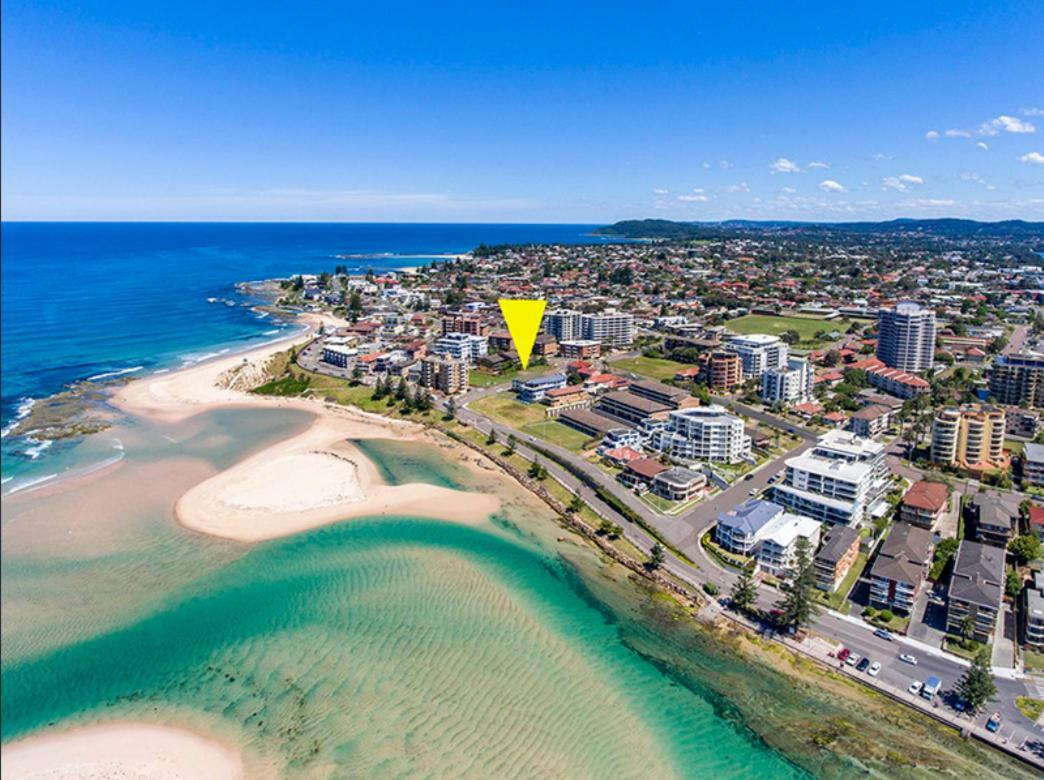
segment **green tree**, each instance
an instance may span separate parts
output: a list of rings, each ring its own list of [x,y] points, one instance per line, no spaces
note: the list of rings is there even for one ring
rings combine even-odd
[[[1008,551],[1016,560],[1020,565],[1025,564],[1037,559],[1041,554],[1041,544],[1039,539],[1034,535],[1023,535],[1017,537],[1010,542],[1008,546]]]
[[[455,399],[452,396],[447,399],[446,406],[446,411],[444,417],[447,420],[451,420],[455,418],[457,412]]]
[[[1023,582],[1021,577],[1016,570],[1009,570],[1006,576],[1005,591],[1008,596],[1014,599],[1019,596],[1023,588]]]
[[[397,401],[405,401],[408,396],[409,388],[404,377],[400,377],[399,381],[395,389],[394,396]]]
[[[957,691],[967,704],[969,709],[973,714],[979,712],[988,701],[996,695],[997,691],[992,675],[990,653],[988,647],[982,647],[956,686]]]
[[[388,394],[388,387],[385,376],[379,376],[375,383],[371,398],[375,401],[381,400],[383,398]]]
[[[352,386],[357,386],[361,383],[363,376],[362,368],[357,362],[353,366],[350,377],[350,382]]]
[[[965,644],[969,644],[973,641],[975,632],[975,622],[971,615],[966,615],[959,621],[959,632]]]
[[[579,513],[583,510],[584,502],[578,494],[574,494],[568,507],[569,511],[575,514]]]
[[[601,521],[599,528],[599,533],[606,536],[611,539],[619,538],[623,530],[621,526],[607,519]]]
[[[486,440],[486,445],[489,446],[495,445],[497,441],[495,429],[491,427]]]
[[[653,570],[660,568],[663,564],[665,560],[665,550],[662,544],[656,541],[650,550],[650,557],[646,567]]]
[[[750,567],[745,566],[741,571],[730,592],[730,601],[734,608],[742,612],[748,612],[753,606],[756,601],[757,593],[753,578],[753,573]]]
[[[517,440],[514,434],[509,434],[507,441],[507,450],[509,454],[514,454],[516,450],[517,446]]]
[[[795,544],[795,571],[790,581],[786,583],[784,596],[776,606],[782,612],[781,621],[784,626],[799,629],[807,626],[819,611],[816,602],[812,599],[815,586],[815,574],[813,566],[810,541],[802,536]]]

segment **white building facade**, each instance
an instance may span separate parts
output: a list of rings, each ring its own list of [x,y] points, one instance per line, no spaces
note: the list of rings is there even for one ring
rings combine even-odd
[[[776,406],[802,403],[812,399],[813,373],[806,359],[794,357],[788,357],[786,367],[768,369],[762,375],[761,398],[765,403]]]
[[[788,352],[788,346],[779,337],[766,334],[751,334],[747,335],[733,336],[725,344],[724,349],[738,354],[741,359],[744,377],[748,379],[761,377],[768,370],[784,368],[787,364]]]
[[[675,410],[670,412],[665,425],[657,427],[651,434],[651,447],[681,461],[704,460],[735,463],[751,457],[751,438],[746,433],[741,419],[727,412],[726,408],[716,405]]]
[[[876,356],[888,366],[905,372],[918,373],[929,369],[933,363],[936,333],[935,312],[913,302],[905,301],[897,304],[894,308],[882,309],[879,314],[879,331]]]

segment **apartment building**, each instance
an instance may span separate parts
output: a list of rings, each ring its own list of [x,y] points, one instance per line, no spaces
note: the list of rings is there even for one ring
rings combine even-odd
[[[854,527],[830,526],[813,561],[817,587],[828,592],[835,592],[858,559],[861,535]]]
[[[786,461],[783,481],[772,488],[772,500],[793,512],[826,522],[846,525],[860,522],[882,508],[882,499],[890,484],[890,475],[884,459],[885,447],[881,443],[839,430],[833,430],[820,437],[814,449]]]
[[[434,389],[450,395],[466,392],[469,388],[470,367],[466,362],[450,358],[442,358],[434,356],[427,356],[420,361],[420,385]]]
[[[797,548],[800,539],[808,540],[811,555],[819,543],[821,524],[808,517],[784,512],[771,520],[762,530],[756,556],[757,565],[759,569],[772,576],[779,578],[787,578],[793,575],[797,564]]]
[[[595,340],[607,345],[618,346],[628,346],[634,341],[635,332],[633,315],[629,313],[610,311],[593,314],[583,314],[581,317],[582,339]]]
[[[802,403],[811,399],[814,375],[806,359],[794,357],[788,357],[786,366],[766,369],[762,375],[761,398],[766,404],[779,406]]]
[[[1036,571],[1034,575],[1032,585],[1024,589],[1024,638],[1025,644],[1038,651],[1044,649],[1044,572]]]
[[[720,393],[729,393],[737,386],[744,382],[743,366],[741,357],[738,353],[721,350],[715,350],[701,360],[699,378],[707,385],[711,392]]]
[[[442,355],[474,365],[481,358],[488,355],[488,341],[486,337],[460,332],[452,332],[436,340],[432,349],[435,354]]]
[[[558,342],[559,354],[564,358],[574,360],[586,360],[599,357],[601,354],[601,342],[596,340],[576,339]]]
[[[718,405],[671,410],[668,415],[665,426],[652,432],[650,444],[652,448],[666,453],[672,458],[685,461],[702,460],[737,463],[750,457],[752,444],[750,436],[745,432],[742,420]]]
[[[891,409],[886,406],[877,404],[871,404],[851,413],[847,425],[847,429],[856,435],[866,438],[874,438],[888,431],[891,422],[893,413]]]
[[[949,504],[949,488],[945,483],[937,482],[931,482],[922,480],[913,485],[904,496],[899,508],[899,521],[931,530],[939,520]]]
[[[876,557],[870,571],[870,605],[908,614],[912,609],[928,571],[932,555],[932,534],[930,530],[899,521],[893,526]]]
[[[707,484],[707,477],[703,473],[679,466],[675,466],[660,472],[653,479],[652,488],[653,492],[663,498],[673,501],[687,501],[696,497]]]
[[[543,376],[526,379],[513,379],[512,384],[512,391],[516,393],[519,401],[523,403],[536,403],[544,400],[549,391],[566,387],[567,383],[566,375],[561,373],[552,373]]]
[[[554,388],[546,391],[543,401],[548,405],[547,413],[548,417],[557,417],[564,411],[572,409],[581,409],[590,407],[592,400],[591,395],[584,390],[582,386],[577,385],[573,386],[566,386]]]
[[[672,406],[636,395],[628,391],[614,391],[601,396],[596,405],[596,409],[602,414],[630,424],[636,425],[655,415],[664,416],[672,410]]]
[[[358,349],[340,344],[324,344],[322,351],[321,361],[340,368],[349,368],[353,365],[358,355]]]
[[[1023,466],[1022,470],[1023,482],[1038,487],[1044,486],[1044,445],[1033,443],[1027,443],[1024,448],[1023,455]]]
[[[783,507],[768,501],[757,499],[751,499],[726,512],[719,513],[715,529],[715,540],[722,547],[732,552],[746,556],[753,555],[760,539],[762,530],[775,518],[784,514]]]
[[[879,330],[876,356],[889,367],[912,373],[923,372],[932,366],[934,356],[936,329],[935,312],[912,302],[900,302],[893,308],[882,309],[879,314]]]
[[[958,635],[962,634],[964,618],[971,618],[975,640],[985,643],[991,641],[999,612],[1003,594],[1004,572],[1004,551],[1000,548],[966,540],[961,543],[955,558],[948,594],[947,619],[947,631]]]
[[[633,394],[670,407],[675,409],[696,403],[696,399],[692,398],[687,390],[651,380],[643,380],[630,383],[628,390]]]
[[[1005,413],[1003,409],[975,404],[939,410],[935,414],[932,431],[931,459],[937,463],[975,471],[981,471],[1007,466],[1007,459],[1004,454],[1005,426]]]
[[[994,361],[989,372],[989,385],[992,401],[999,404],[1037,408],[1044,408],[1044,355],[1032,352],[1024,352],[1013,355],[999,355]]]
[[[777,336],[765,334],[751,334],[731,336],[726,343],[724,348],[738,355],[741,360],[743,375],[746,379],[759,379],[765,371],[784,367],[787,363],[788,353],[788,346]]]
[[[1017,534],[1021,510],[1021,499],[1019,495],[997,491],[977,492],[965,506],[965,519],[971,528],[976,541],[1002,548]]]
[[[560,343],[564,341],[573,341],[583,338],[582,321],[582,314],[578,311],[566,309],[559,309],[545,313],[543,325],[546,333],[552,336]]]
[[[448,313],[441,318],[441,332],[442,336],[458,333],[484,337],[489,334],[489,326],[482,317],[474,314],[454,313]]]

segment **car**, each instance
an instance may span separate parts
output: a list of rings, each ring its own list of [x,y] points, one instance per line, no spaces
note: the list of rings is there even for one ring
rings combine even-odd
[[[851,666],[855,666],[860,660],[861,656],[855,653],[851,653],[845,660],[846,665]]]
[[[874,631],[874,636],[875,636],[888,641],[892,641],[892,634],[888,631],[882,628],[880,628]]]
[[[856,666],[856,671],[863,672],[867,670],[871,663],[869,658],[863,657]]]
[[[882,667],[880,663],[875,661],[876,662],[871,663],[867,671],[870,676],[875,677],[880,673]]]
[[[757,494],[758,490],[757,488],[752,488],[752,489],[748,491],[749,495],[753,496]]]
[[[910,694],[914,695],[918,695],[923,687],[923,683],[918,680],[914,680],[909,686],[907,690]]]
[[[905,653],[903,653],[898,656],[899,660],[912,665],[917,665],[918,661],[917,657],[913,655]]]
[[[796,429],[792,427],[788,427],[787,429],[787,433],[792,434],[796,433]]]
[[[992,733],[998,732],[1001,724],[1001,717],[998,712],[994,712],[986,724],[986,729]]]
[[[953,709],[958,712],[963,712],[967,709],[967,705],[964,699],[960,698],[956,698],[953,703]]]
[[[747,481],[752,480],[754,477],[753,473],[749,473],[744,476],[744,480]]]
[[[837,656],[838,659],[843,662],[847,660],[847,658],[851,655],[851,651],[847,648],[842,648],[839,652]]]

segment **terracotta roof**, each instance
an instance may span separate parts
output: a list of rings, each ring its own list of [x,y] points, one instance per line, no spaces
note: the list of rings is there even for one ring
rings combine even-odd
[[[581,386],[566,386],[549,390],[548,390],[545,395],[553,398],[586,393]]]
[[[1029,520],[1031,525],[1036,526],[1044,526],[1044,506],[1031,505],[1029,509]]]
[[[649,458],[641,458],[643,459],[633,460],[627,464],[626,469],[631,472],[648,479],[652,478],[667,468],[656,460]]]
[[[934,513],[940,511],[947,503],[949,491],[946,483],[932,482],[922,480],[911,487],[903,499],[902,504]]]

